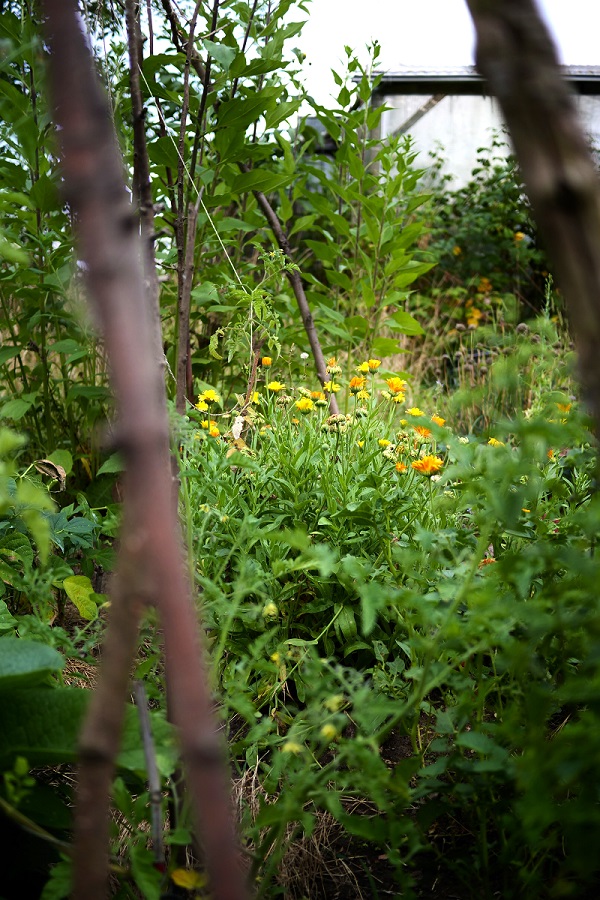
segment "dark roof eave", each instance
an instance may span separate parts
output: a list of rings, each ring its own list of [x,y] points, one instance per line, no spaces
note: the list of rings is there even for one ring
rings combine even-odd
[[[433,94],[486,96],[490,94],[485,80],[476,71],[455,73],[386,73],[381,76],[381,80],[374,91],[374,96]],[[600,95],[600,67],[596,67],[597,71],[583,73],[571,71],[566,66],[563,70],[564,79],[580,94],[591,95]]]

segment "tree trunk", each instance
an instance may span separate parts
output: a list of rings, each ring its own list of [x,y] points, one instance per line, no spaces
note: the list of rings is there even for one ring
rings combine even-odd
[[[109,359],[118,415],[116,444],[125,457],[123,530],[110,617],[99,679],[80,738],[80,766],[75,819],[74,896],[79,900],[102,900],[107,894],[107,861],[110,793],[115,759],[118,751],[139,618],[146,603],[155,604],[160,612],[165,645],[168,703],[171,717],[179,732],[192,803],[199,826],[213,896],[222,900],[243,900],[246,892],[235,840],[226,761],[214,718],[191,588],[186,578],[170,468],[170,439],[163,372],[156,359],[152,316],[145,290],[138,223],[125,186],[122,161],[107,102],[96,76],[75,0],[44,0],[46,39],[50,48],[49,73],[61,150],[65,192],[77,224],[79,250],[97,320],[101,326]]]
[[[555,47],[533,0],[467,0],[477,33],[477,66],[499,102],[510,133],[537,224],[564,295],[578,348],[580,374],[585,399],[595,419],[597,433],[600,427],[600,182],[584,132],[578,120],[574,99],[560,72]]]

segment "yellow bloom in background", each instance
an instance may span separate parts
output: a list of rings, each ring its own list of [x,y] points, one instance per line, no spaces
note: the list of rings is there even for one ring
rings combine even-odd
[[[265,605],[262,612],[263,617],[268,618],[274,617],[278,615],[278,609],[275,603],[271,601]]]
[[[310,394],[310,398],[315,401],[321,400],[325,400],[326,399],[325,395],[323,391],[311,391]]]
[[[401,473],[405,472],[407,469],[407,465],[399,461],[395,463],[395,468],[397,472]]]
[[[391,393],[396,394],[405,392],[406,387],[406,383],[403,379],[394,376],[386,380],[386,383]]]
[[[385,448],[391,445],[391,441],[387,439],[380,439],[379,438],[378,443],[380,447]]]
[[[351,393],[355,394],[364,389],[366,383],[366,379],[362,376],[354,376],[350,381],[349,385],[349,389]]]
[[[327,723],[321,727],[320,732],[321,737],[329,742],[335,740],[338,736],[338,731],[333,724]]]
[[[315,407],[313,402],[310,398],[304,397],[299,400],[295,402],[295,406],[298,411],[305,414],[309,413]]]
[[[368,361],[365,361],[356,367],[358,372],[361,373],[365,374],[369,372],[370,370]]]
[[[452,252],[454,256],[458,256],[462,254],[462,250],[460,246],[456,245],[453,248]]]
[[[253,404],[259,404],[261,401],[261,396],[259,392],[258,391],[254,391],[251,396],[250,401]]]
[[[415,432],[419,434],[421,437],[425,438],[429,438],[431,435],[431,431],[427,428],[423,426],[415,426]]]
[[[261,365],[266,368],[271,366],[272,364],[272,358],[267,356],[264,356],[261,361]]]
[[[335,393],[342,389],[340,385],[332,381],[326,381],[323,386],[325,391],[331,393]]]
[[[521,231],[517,231],[516,233],[515,231],[514,238],[515,242],[519,243],[520,242],[525,238],[525,234]]]
[[[199,400],[209,404],[214,403],[220,403],[220,398],[216,391],[212,389],[207,389],[200,395]]]
[[[208,430],[209,429],[213,427],[217,427],[217,423],[215,421],[211,420],[203,420],[201,423],[201,427]]]
[[[444,426],[445,424],[445,419],[437,415],[433,415],[430,420],[439,426]]]
[[[327,360],[327,366],[335,367],[337,364],[337,360],[335,356],[333,356]]]
[[[203,412],[208,411],[209,407],[207,403],[200,397],[195,407],[198,411]]]
[[[488,441],[488,445],[495,447],[501,446],[505,446],[504,442],[500,441],[495,438],[491,437]]]
[[[405,401],[405,394],[403,393],[398,393],[391,396],[391,402],[398,404],[404,403]]]
[[[423,411],[422,411],[417,407],[413,407],[407,410],[406,409],[407,414],[411,415],[415,417],[421,417],[425,415]]]
[[[491,292],[492,288],[492,282],[486,277],[484,276],[480,278],[477,290],[479,294],[480,293],[486,294]]]
[[[287,741],[281,748],[283,753],[291,753],[295,755],[299,754],[303,751],[303,747],[298,743],[294,741]]]
[[[479,320],[482,318],[483,314],[480,310],[476,308],[472,308],[469,312],[467,319],[467,325],[479,326]]]
[[[374,371],[378,369],[381,364],[381,360],[377,359],[369,359],[367,363],[368,367],[370,371]]]
[[[278,381],[272,381],[267,384],[267,390],[271,392],[276,393],[281,391],[285,389],[285,384]]]
[[[361,390],[357,392],[356,396],[357,400],[365,400],[369,399],[370,395],[369,391],[365,389],[361,389]]]
[[[209,429],[209,435],[214,438],[219,437],[220,433],[219,429],[216,425],[212,424],[211,425]]]
[[[207,885],[207,877],[202,873],[189,869],[178,868],[172,871],[170,877],[174,884],[189,891],[201,889]]]
[[[444,464],[442,459],[434,455],[427,455],[411,463],[413,469],[426,476],[434,475],[442,469]]]
[[[356,442],[358,447],[361,449],[364,447],[364,440],[359,440]]]
[[[560,411],[564,413],[568,413],[573,405],[570,403],[565,404],[561,403],[556,403],[556,405],[559,410]]]

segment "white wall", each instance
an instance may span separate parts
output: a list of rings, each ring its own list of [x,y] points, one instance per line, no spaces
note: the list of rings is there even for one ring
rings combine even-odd
[[[434,108],[429,110],[409,131],[419,152],[415,165],[426,169],[431,163],[429,152],[442,148],[442,156],[448,161],[444,171],[454,176],[452,187],[461,187],[470,180],[471,172],[477,161],[478,148],[491,146],[493,132],[504,128],[497,103],[493,98],[472,96],[446,96]],[[427,96],[396,96],[384,98],[386,105],[395,107],[383,113],[381,124],[382,137],[394,132],[428,100]],[[600,97],[583,96],[576,98],[583,126],[595,145],[600,150]]]

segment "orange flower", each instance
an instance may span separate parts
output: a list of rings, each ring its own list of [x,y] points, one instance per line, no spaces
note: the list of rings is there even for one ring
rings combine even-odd
[[[434,415],[431,417],[431,421],[440,426],[443,426],[445,423],[445,419],[437,415]]]
[[[406,382],[402,379],[398,377],[392,377],[386,380],[386,382],[391,393],[396,394],[404,392],[406,388]]]
[[[423,426],[416,426],[414,430],[422,437],[425,438],[429,438],[431,435],[431,431],[427,428]]]
[[[443,460],[437,456],[431,455],[427,455],[422,458],[411,463],[412,467],[421,474],[428,476],[432,476],[441,470],[443,466]]]
[[[369,359],[367,363],[368,367],[370,371],[375,371],[381,364],[381,360],[377,359]]]
[[[266,356],[262,358],[261,362],[262,366],[266,368],[271,366],[272,364],[272,358],[267,356]]]
[[[399,461],[395,463],[395,468],[397,472],[402,473],[406,471],[407,467],[404,463],[403,463]]]
[[[355,376],[350,380],[349,387],[351,393],[355,394],[361,391],[365,388],[366,380],[363,376]]]

